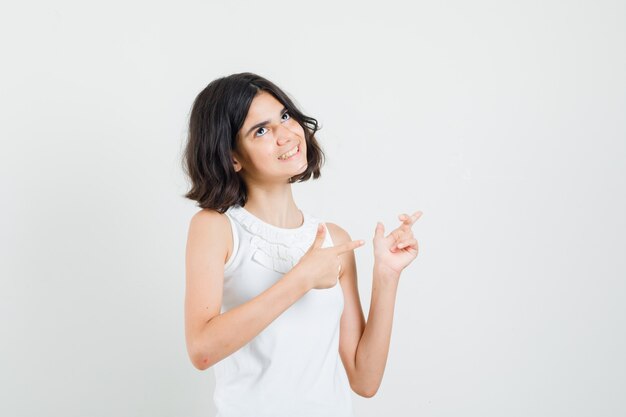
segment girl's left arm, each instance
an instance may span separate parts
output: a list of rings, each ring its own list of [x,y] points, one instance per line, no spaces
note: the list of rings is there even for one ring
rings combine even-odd
[[[366,326],[357,348],[355,356],[355,380],[354,385],[360,387],[360,391],[368,398],[374,396],[381,384],[388,356],[399,276],[374,265],[370,307]]]
[[[385,237],[382,223],[377,224],[374,240],[374,263],[371,300],[367,323],[365,321],[358,292],[356,265],[353,251],[342,254],[342,271],[340,281],[344,295],[344,309],[340,325],[340,354],[349,379],[352,390],[363,397],[369,398],[375,395],[381,384],[388,356],[397,290],[401,271],[417,256],[417,242],[413,237],[411,226],[420,216],[422,212],[416,212],[413,216],[401,215],[402,225]],[[335,224],[326,223],[335,245],[352,240],[347,232]]]

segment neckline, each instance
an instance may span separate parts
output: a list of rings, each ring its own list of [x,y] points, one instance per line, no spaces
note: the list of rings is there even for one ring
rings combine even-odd
[[[308,228],[310,217],[303,210],[299,210],[303,217],[303,221],[301,225],[295,228],[285,228],[276,226],[266,222],[253,214],[246,209],[242,206],[238,205],[238,209],[247,217],[257,223],[268,229],[282,233],[294,233],[302,231]]]

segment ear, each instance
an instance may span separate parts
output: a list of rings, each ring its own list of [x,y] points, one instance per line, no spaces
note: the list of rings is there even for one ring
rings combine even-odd
[[[236,156],[234,150],[232,153],[232,161],[235,172],[237,172],[241,170],[242,168],[242,166],[239,160],[238,156]]]

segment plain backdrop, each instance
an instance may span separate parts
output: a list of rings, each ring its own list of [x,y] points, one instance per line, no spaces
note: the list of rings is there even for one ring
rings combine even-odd
[[[0,182],[1,187],[0,322],[0,416],[110,416],[193,417],[213,415],[213,370],[196,371],[186,354],[184,334],[184,256],[189,219],[199,208],[182,197],[188,187],[180,163],[192,100],[212,79],[237,72],[252,71],[277,83],[323,127],[318,136],[328,158],[320,179],[292,186],[298,207],[346,229],[353,239],[367,240],[356,252],[360,295],[366,317],[370,303],[373,258],[371,241],[378,220],[390,231],[398,225],[397,214],[421,210],[424,214],[413,227],[421,253],[402,275],[398,291],[389,357],[381,388],[373,398],[353,397],[356,416],[622,416],[626,414],[626,8],[624,1],[488,1],[390,2],[225,2],[100,2],[38,1],[4,4],[0,8]]]

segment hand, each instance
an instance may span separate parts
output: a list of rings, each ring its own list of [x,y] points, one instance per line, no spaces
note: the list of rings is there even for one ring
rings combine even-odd
[[[341,273],[341,263],[339,255],[352,250],[365,244],[362,240],[350,241],[337,246],[322,248],[326,232],[326,228],[321,222],[318,226],[317,233],[314,242],[294,267],[305,279],[309,280],[309,288],[316,289],[324,289],[333,287],[336,285]]]
[[[374,264],[398,277],[402,271],[407,266],[417,257],[418,251],[418,245],[417,241],[414,237],[411,227],[422,215],[422,211],[416,211],[413,215],[409,216],[405,214],[398,215],[402,224],[385,237],[384,234],[384,225],[378,221],[373,241],[374,251]]]

